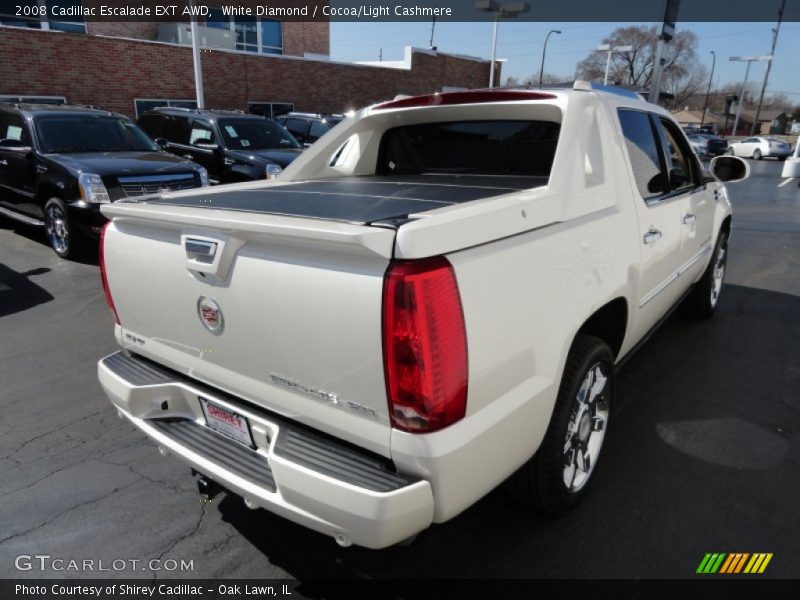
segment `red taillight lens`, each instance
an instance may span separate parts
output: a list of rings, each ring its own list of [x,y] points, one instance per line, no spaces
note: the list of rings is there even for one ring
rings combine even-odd
[[[101,231],[99,246],[99,260],[102,286],[105,294],[106,301],[113,314],[116,324],[120,324],[120,320],[118,316],[110,290],[108,283],[105,265],[105,252],[104,248],[105,244],[105,238],[106,230],[111,223],[109,220],[103,227]]]
[[[468,374],[467,345],[462,305],[453,268],[443,256],[415,261],[400,261],[391,263],[385,277],[383,303],[383,340],[384,362],[391,421],[395,428],[411,432],[432,432],[448,426],[464,417],[466,408]]]

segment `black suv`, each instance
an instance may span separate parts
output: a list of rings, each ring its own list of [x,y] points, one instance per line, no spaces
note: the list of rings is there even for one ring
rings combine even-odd
[[[98,109],[72,106],[0,103],[0,213],[31,225],[44,225],[51,245],[57,254],[64,258],[73,258],[91,247],[106,220],[98,210],[101,204],[121,199],[169,190],[185,189],[208,185],[207,172],[200,166],[162,151],[127,117]]]
[[[337,124],[344,119],[344,115],[329,115],[293,112],[275,118],[281,124],[302,144],[307,147],[314,143],[323,135]]]
[[[192,159],[206,168],[212,183],[230,183],[275,177],[302,152],[302,146],[287,132],[285,128],[269,118],[232,111],[174,108],[156,108],[141,114],[138,124],[167,151]]]

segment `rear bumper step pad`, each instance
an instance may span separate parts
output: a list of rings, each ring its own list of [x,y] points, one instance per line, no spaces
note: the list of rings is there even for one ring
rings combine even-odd
[[[360,488],[376,492],[392,492],[417,483],[420,478],[395,473],[388,459],[292,421],[216,389],[136,355],[118,352],[102,360],[103,365],[114,374],[135,386],[160,385],[174,383],[182,383],[210,396],[243,406],[279,427],[273,451],[275,455],[320,474]],[[266,457],[193,421],[185,419],[148,419],[147,423],[169,437],[204,457],[274,492],[276,485]]]

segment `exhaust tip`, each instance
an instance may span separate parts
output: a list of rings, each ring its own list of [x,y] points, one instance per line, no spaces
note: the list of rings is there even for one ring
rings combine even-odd
[[[247,508],[251,510],[255,510],[259,508],[256,504],[251,498],[247,497],[244,498],[244,503]]]
[[[336,542],[339,546],[344,547],[350,547],[353,543],[351,539],[343,533],[337,532],[334,536]]]

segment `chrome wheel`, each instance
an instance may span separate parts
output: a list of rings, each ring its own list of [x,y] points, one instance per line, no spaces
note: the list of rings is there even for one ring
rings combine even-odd
[[[715,259],[712,275],[710,298],[711,308],[715,307],[718,301],[723,282],[726,262],[726,245],[723,241],[719,247]]]
[[[46,208],[45,219],[46,231],[52,247],[60,255],[68,254],[70,240],[68,223],[62,209],[56,204],[51,204]]]
[[[597,461],[605,436],[609,414],[609,399],[607,395],[609,386],[608,368],[606,364],[598,362],[589,368],[579,388],[571,409],[564,442],[563,459],[563,482],[568,491],[574,493],[580,491],[588,481]]]

